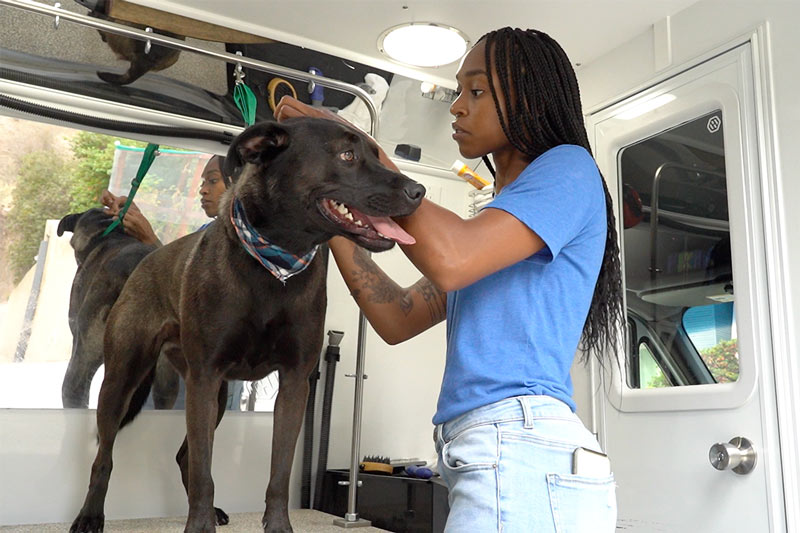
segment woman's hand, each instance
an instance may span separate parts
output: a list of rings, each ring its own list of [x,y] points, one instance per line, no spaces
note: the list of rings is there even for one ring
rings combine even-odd
[[[107,189],[102,192],[100,200],[102,204],[106,207],[108,213],[112,215],[117,215],[127,200],[127,196],[116,196]]]
[[[132,202],[124,216],[122,223],[124,231],[144,244],[161,246],[161,243],[148,220],[142,213],[136,204]],[[127,196],[117,196],[105,189],[101,195],[101,203],[107,208],[107,212],[116,220],[120,211],[127,201]]]
[[[125,232],[145,244],[160,246],[161,243],[148,220],[141,212],[137,206],[132,203],[128,210],[125,214],[122,223]],[[115,219],[118,218],[115,214]]]
[[[275,109],[274,114],[276,121],[281,122],[286,119],[300,117],[321,118],[338,121],[354,128],[352,124],[326,108],[310,106],[288,95],[282,97]]]
[[[380,162],[388,168],[399,173],[398,167],[394,164],[375,139],[355,126],[351,123],[327,109],[308,105],[303,103],[296,99],[287,95],[282,97],[275,109],[274,114],[275,119],[279,122],[289,118],[307,117],[312,118],[320,118],[334,120],[346,125],[362,135],[371,144],[377,148]]]

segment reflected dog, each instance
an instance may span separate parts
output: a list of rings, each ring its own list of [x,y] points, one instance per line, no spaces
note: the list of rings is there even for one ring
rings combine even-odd
[[[91,381],[103,360],[103,336],[108,315],[129,276],[140,261],[157,247],[144,244],[124,232],[121,225],[104,238],[102,234],[112,222],[112,216],[102,209],[96,208],[83,213],[66,215],[59,223],[57,230],[59,237],[65,232],[73,232],[70,243],[74,251],[78,267],[72,283],[68,319],[73,338],[72,351],[62,385],[62,405],[68,408],[88,408]],[[165,360],[159,362],[153,389],[154,406],[158,409],[167,409],[174,405],[178,391],[178,374]]]
[[[71,533],[102,532],[104,503],[112,466],[112,448],[118,429],[137,414],[148,392],[161,350],[185,378],[187,436],[176,456],[190,504],[185,532],[211,532],[228,517],[213,505],[214,487],[210,469],[214,430],[225,412],[228,379],[255,381],[277,369],[280,383],[275,407],[270,475],[262,524],[266,532],[289,532],[288,501],[290,472],[309,389],[309,375],[316,367],[323,343],[326,300],[326,250],[315,251],[332,237],[341,234],[373,252],[388,250],[396,241],[410,245],[414,240],[387,217],[413,213],[425,195],[424,187],[379,163],[376,149],[363,134],[340,123],[323,119],[297,118],[278,123],[261,123],[246,129],[233,143],[226,159],[227,174],[233,175],[233,184],[220,199],[220,217],[204,231],[188,235],[154,251],[143,260],[130,277],[110,315],[105,336],[106,371],[97,411],[99,445],[84,505],[71,528]]]
[[[121,86],[131,84],[149,71],[161,71],[175,64],[181,55],[179,50],[152,43],[148,52],[146,49],[147,44],[145,41],[98,30],[99,35],[119,60],[128,61],[130,65],[126,72],[122,74],[101,71],[97,72],[98,77],[110,84]],[[89,16],[143,30],[147,26],[122,20],[116,19],[98,11],[90,11]],[[185,40],[184,36],[158,29],[158,34],[181,40]]]

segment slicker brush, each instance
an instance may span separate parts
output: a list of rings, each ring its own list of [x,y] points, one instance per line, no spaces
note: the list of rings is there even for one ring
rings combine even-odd
[[[376,474],[386,474],[391,475],[393,472],[393,468],[390,463],[390,458],[382,456],[365,456],[359,466],[361,472]]]

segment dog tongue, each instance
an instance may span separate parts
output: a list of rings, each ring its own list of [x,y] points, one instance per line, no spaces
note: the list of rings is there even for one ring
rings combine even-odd
[[[416,242],[414,238],[388,217],[373,217],[365,214],[371,225],[379,232],[383,235],[401,244],[408,245],[413,244]]]

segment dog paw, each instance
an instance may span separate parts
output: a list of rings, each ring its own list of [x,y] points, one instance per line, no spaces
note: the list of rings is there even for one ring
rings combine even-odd
[[[262,525],[265,533],[293,533],[293,530],[287,518],[283,520],[267,520],[266,515],[262,520]]]
[[[264,533],[293,533],[293,529],[289,526],[285,527],[272,527],[269,525],[264,525]]]
[[[78,516],[72,524],[70,528],[70,533],[102,533],[104,528],[104,515],[98,516]]]
[[[229,516],[221,509],[216,507],[214,508],[216,517],[216,524],[221,526],[229,524]]]

